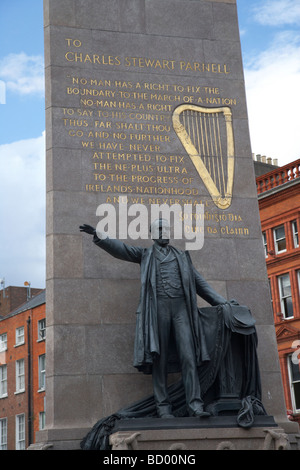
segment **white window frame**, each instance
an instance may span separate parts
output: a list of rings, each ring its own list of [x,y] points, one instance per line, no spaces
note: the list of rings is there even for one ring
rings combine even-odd
[[[24,413],[22,414],[16,415],[16,419],[15,423],[16,429],[16,450],[25,450],[26,446],[25,441],[26,436],[25,435],[25,415]]]
[[[0,398],[3,398],[8,396],[7,391],[7,366],[8,365],[4,364],[0,366]]]
[[[23,326],[16,328],[15,345],[16,346],[18,346],[25,343],[25,331],[24,326]]]
[[[262,231],[262,238],[264,249],[265,254],[265,258],[269,257],[268,256],[268,251],[267,238],[265,230],[263,233]]]
[[[0,418],[0,450],[7,450],[7,418]]]
[[[14,393],[20,393],[25,392],[25,359],[19,359],[18,361],[17,359],[15,364],[16,370],[16,392]]]
[[[287,276],[288,276],[289,282],[290,287],[291,287],[291,283],[290,274],[288,273],[286,273],[279,276],[278,277],[279,291],[281,308],[281,312],[284,316],[284,318],[289,319],[293,318],[294,316],[294,309],[292,295],[292,291],[290,295],[283,295],[282,279]],[[285,306],[285,299],[289,298],[290,297],[292,301],[293,313],[292,315],[287,316],[287,314]]]
[[[295,391],[295,384],[296,384],[300,383],[300,378],[299,380],[295,380],[293,379],[292,370],[292,363],[291,365],[292,359],[293,354],[291,354],[287,356],[288,360],[288,371],[290,387],[291,394],[291,398],[293,410],[294,413],[300,413],[300,408],[296,408]]]
[[[46,319],[44,318],[38,321],[38,341],[40,341],[45,340],[46,336]]]
[[[39,356],[38,361],[39,380],[39,391],[44,391],[45,389],[45,354]]]
[[[39,413],[39,430],[43,430],[45,427],[45,411],[43,411]]]
[[[271,278],[268,278],[268,282],[269,288],[270,298],[272,306],[272,310],[273,308],[273,298],[272,287]]]
[[[6,350],[7,350],[7,333],[4,333],[0,335],[0,352],[2,352]]]
[[[293,220],[295,221],[292,221],[292,228],[293,238],[294,248],[298,248],[299,246],[299,231],[297,223],[297,220]]]
[[[286,244],[286,240],[285,227],[283,223],[282,225],[278,226],[273,229],[274,240],[275,248],[275,252],[276,254],[280,254],[285,252],[287,251]],[[278,238],[277,238],[276,234],[276,230],[281,229],[279,228],[283,228],[284,232],[284,237]],[[285,248],[281,250],[278,249],[278,243],[283,240],[285,240]]]

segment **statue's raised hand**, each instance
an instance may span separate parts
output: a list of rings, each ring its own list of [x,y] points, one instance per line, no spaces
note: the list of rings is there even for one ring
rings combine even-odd
[[[89,234],[94,235],[96,232],[95,228],[92,227],[92,226],[85,224],[84,224],[79,227],[79,228],[81,232],[85,232]]]

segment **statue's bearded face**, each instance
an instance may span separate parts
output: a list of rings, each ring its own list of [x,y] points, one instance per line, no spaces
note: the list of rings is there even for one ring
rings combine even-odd
[[[151,238],[157,243],[162,246],[166,245],[169,243],[170,237],[170,227],[168,222],[164,219],[159,219],[154,221],[151,225]]]

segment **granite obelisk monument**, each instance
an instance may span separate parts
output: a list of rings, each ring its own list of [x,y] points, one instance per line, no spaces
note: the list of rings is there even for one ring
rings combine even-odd
[[[286,432],[294,432],[292,423],[287,422],[261,234],[255,180],[249,134],[244,80],[237,14],[236,0],[44,0],[46,104],[47,216],[47,271],[46,292],[47,322],[46,377],[46,428],[37,435],[37,442],[50,442],[54,449],[76,449],[87,432],[100,419],[152,392],[151,377],[140,373],[132,366],[136,316],[140,287],[140,266],[121,262],[95,247],[77,228],[84,222],[96,227],[110,207],[114,207],[117,219],[116,237],[132,245],[150,246],[153,241],[133,239],[124,230],[124,216],[128,225],[133,220],[128,211],[132,204],[151,210],[152,205],[202,205],[204,245],[198,250],[189,250],[194,266],[220,295],[249,307],[255,319],[258,337],[258,355],[262,385],[262,400],[267,411]],[[178,246],[184,249],[184,240],[177,240]],[[200,298],[199,306],[208,305]]]

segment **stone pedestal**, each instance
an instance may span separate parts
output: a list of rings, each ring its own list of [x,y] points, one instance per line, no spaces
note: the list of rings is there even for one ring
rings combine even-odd
[[[59,428],[52,429],[48,429],[41,431],[37,432],[36,437],[36,442],[29,447],[28,450],[69,450],[73,451],[76,450],[80,450],[80,443],[85,434],[89,431],[89,428],[66,427],[66,428],[57,429]]]
[[[110,435],[110,443],[113,450],[179,451],[222,450],[300,450],[300,436],[292,435],[288,436],[283,429],[277,426],[272,417],[264,416],[257,416],[252,429],[246,429],[236,426],[235,417],[228,416],[197,419],[193,418],[177,418],[170,420],[160,420],[159,424],[156,419],[133,420],[120,421],[115,427],[116,431]]]
[[[189,451],[212,450],[300,450],[300,437],[295,427],[291,426],[288,433],[282,428],[276,425],[272,417],[257,417],[252,429],[245,429],[236,426],[235,418],[230,416],[218,418],[209,418],[210,424],[199,423],[197,418],[176,418],[171,422],[161,419],[159,424],[153,424],[156,419],[135,420],[134,427],[131,421],[120,422],[110,436],[109,441],[112,452],[117,451]],[[81,441],[90,429],[64,428],[60,429],[41,431],[37,433],[36,443],[31,445],[28,450],[79,450]]]

